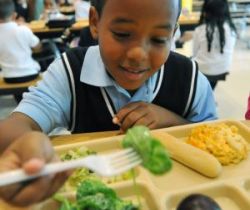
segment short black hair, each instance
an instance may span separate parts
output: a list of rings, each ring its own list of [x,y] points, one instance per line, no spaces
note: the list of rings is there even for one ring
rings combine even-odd
[[[0,19],[3,20],[7,19],[8,18],[12,15],[15,10],[15,6],[13,0],[0,0]]]
[[[101,15],[103,7],[104,7],[105,3],[107,0],[91,0],[91,5],[96,8],[97,11],[99,15]],[[178,16],[178,18],[180,14],[182,9],[182,5],[181,0],[179,0],[179,5]]]
[[[97,11],[100,16],[102,12],[102,10],[103,8],[106,1],[107,0],[91,0],[91,6],[92,4],[93,8],[94,6]]]

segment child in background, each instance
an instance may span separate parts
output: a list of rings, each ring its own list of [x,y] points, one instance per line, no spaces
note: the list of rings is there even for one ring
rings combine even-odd
[[[90,132],[120,129],[124,132],[129,128],[135,125],[144,125],[152,129],[216,119],[215,103],[212,90],[206,78],[199,72],[196,64],[188,58],[170,51],[172,41],[181,9],[180,1],[174,0],[93,0],[90,12],[90,29],[94,38],[98,39],[99,46],[94,46],[87,48],[76,48],[64,53],[61,58],[52,63],[37,86],[31,88],[29,93],[24,94],[24,98],[15,111],[6,119],[0,123],[0,149],[4,150],[9,146],[0,160],[0,171],[18,168],[22,165],[26,172],[31,174],[40,171],[45,162],[51,162],[57,159],[48,137],[44,133],[49,133],[54,127],[66,127],[73,133]],[[68,175],[64,172],[51,176],[46,176],[25,184],[17,184],[10,187],[0,188],[0,194],[4,199],[17,205],[26,205],[40,201],[53,194],[62,184]]]
[[[81,19],[87,19],[89,18],[89,14],[90,4],[89,0],[76,0],[74,3],[75,12],[75,16],[76,20]]]
[[[198,62],[199,68],[207,77],[211,85],[213,90],[219,80],[225,80],[229,70],[236,40],[236,29],[231,19],[228,5],[227,0],[206,0],[203,5],[199,23],[199,26],[195,30],[193,36],[193,58]]]
[[[16,25],[18,24],[12,20],[15,19],[15,11],[14,2],[11,0],[0,0],[0,66],[3,72],[3,77],[5,82],[12,83],[24,82],[29,81],[34,79],[38,76],[40,69],[39,65],[32,57],[32,48],[36,48],[40,46],[39,44],[39,40],[32,32],[28,27],[21,25]]]
[[[27,0],[14,0],[15,10],[15,11],[17,14],[16,21],[22,23],[24,23],[28,21],[28,5],[26,1]]]
[[[250,120],[250,96],[249,94],[248,101],[248,106],[247,111],[245,115],[245,119]]]
[[[59,10],[57,4],[55,0],[44,0],[44,6],[43,11],[40,17],[41,21],[42,20],[48,21],[51,16],[56,16],[59,12]]]

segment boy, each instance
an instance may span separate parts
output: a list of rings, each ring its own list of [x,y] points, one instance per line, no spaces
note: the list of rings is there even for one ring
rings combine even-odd
[[[30,29],[25,26],[20,26],[16,24],[13,20],[15,17],[15,12],[14,2],[11,0],[0,0],[0,66],[3,72],[3,77],[6,82],[13,83],[24,82],[32,80],[36,78],[40,69],[39,65],[36,61],[32,59],[32,49],[30,48],[35,48],[39,46],[39,39],[34,35]]]
[[[212,91],[208,82],[198,71],[195,64],[186,57],[170,52],[170,48],[178,17],[181,9],[180,2],[173,0],[128,0],[124,1],[118,0],[98,0],[93,2],[90,11],[90,29],[93,37],[98,39],[99,46],[91,47],[87,49],[75,49],[63,54],[62,58],[55,61],[49,68],[44,77],[44,81],[40,82],[37,87],[30,88],[30,93],[25,94],[24,99],[14,113],[0,125],[1,149],[5,149],[9,144],[13,142],[7,149],[0,162],[6,162],[0,166],[0,171],[5,171],[11,168],[18,168],[21,164],[27,173],[33,173],[42,168],[44,162],[50,162],[56,159],[48,137],[39,131],[49,132],[56,126],[68,127],[74,133],[118,129],[125,131],[130,127],[137,124],[145,125],[152,129],[177,125],[216,118],[215,105]],[[58,189],[67,176],[66,172],[37,179],[31,183],[19,184],[6,188],[0,188],[3,199],[18,205],[25,205],[43,200]]]

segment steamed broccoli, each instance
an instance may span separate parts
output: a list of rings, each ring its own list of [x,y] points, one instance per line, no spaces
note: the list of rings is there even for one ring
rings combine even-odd
[[[138,210],[138,208],[134,206],[131,202],[122,200],[118,197],[113,189],[109,188],[104,184],[101,181],[89,179],[84,181],[78,186],[76,196],[76,202],[71,202],[59,195],[54,197],[56,200],[61,202],[62,204],[60,208],[60,210]]]
[[[128,148],[126,147],[131,147],[136,151],[138,152],[142,159],[143,163],[142,163],[145,168],[146,168],[151,172],[155,174],[162,174],[170,170],[172,166],[172,163],[164,146],[158,140],[151,136],[150,131],[147,127],[143,126],[137,126],[130,128],[127,132],[122,142],[123,146],[123,147]]]

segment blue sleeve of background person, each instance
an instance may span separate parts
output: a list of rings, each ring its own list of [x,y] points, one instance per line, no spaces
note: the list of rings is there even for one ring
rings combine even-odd
[[[63,65],[61,59],[56,59],[49,67],[47,71],[43,75],[43,80],[37,83],[37,87],[30,87],[28,93],[23,94],[23,99],[14,112],[20,112],[25,114],[32,118],[41,128],[43,132],[47,133],[51,132],[54,128],[59,127],[63,127],[67,128],[69,120],[70,112],[70,105],[71,97],[70,90],[66,73]]]
[[[217,119],[216,105],[213,92],[209,83],[206,77],[200,72],[198,74],[198,79],[197,84],[196,93],[193,104],[191,110],[191,111],[187,119],[188,120],[192,122],[197,122],[204,121],[213,120]]]

